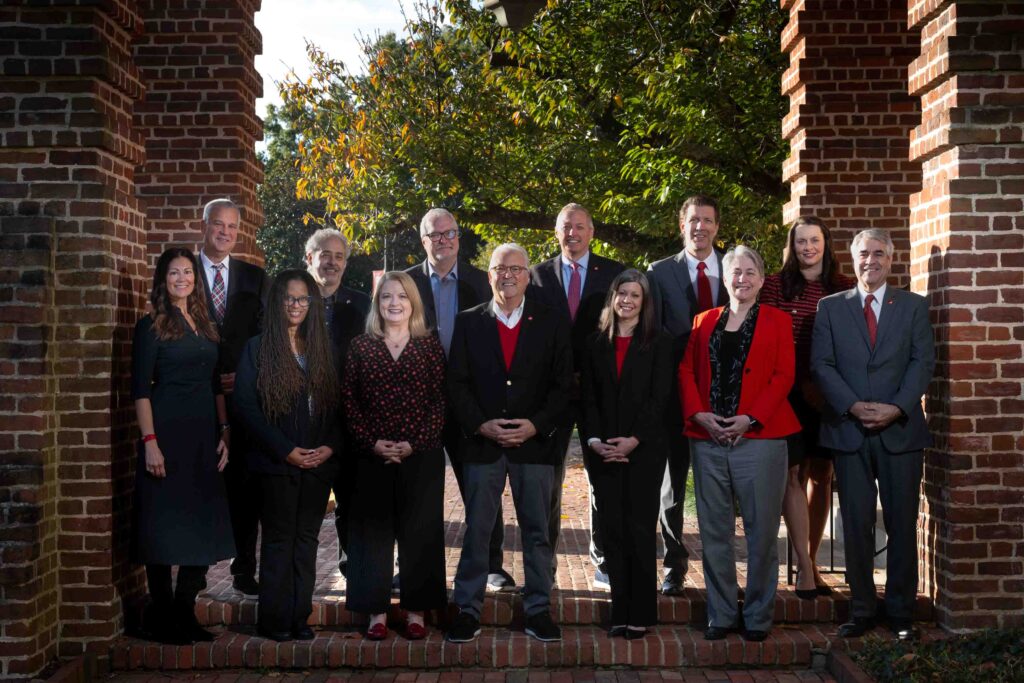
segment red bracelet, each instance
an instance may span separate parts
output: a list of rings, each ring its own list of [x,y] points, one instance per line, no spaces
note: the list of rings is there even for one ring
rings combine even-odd
[[[145,434],[141,439],[141,442],[145,444],[146,443],[151,441],[155,441],[157,437],[156,437],[155,433]]]

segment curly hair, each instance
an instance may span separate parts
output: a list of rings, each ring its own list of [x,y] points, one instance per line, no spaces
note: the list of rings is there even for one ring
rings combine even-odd
[[[804,216],[795,220],[789,227],[784,262],[780,273],[782,300],[790,301],[801,295],[807,283],[800,271],[800,264],[796,254],[795,242],[797,229],[801,227],[814,226],[820,229],[824,242],[824,254],[822,260],[821,281],[829,294],[845,289],[845,284],[840,272],[831,234],[823,220],[815,216]]]
[[[185,335],[186,324],[178,309],[171,301],[166,282],[171,263],[178,258],[185,258],[191,263],[194,280],[194,286],[186,301],[186,308],[196,326],[197,332],[211,341],[217,342],[220,338],[216,327],[210,318],[205,288],[198,260],[189,249],[181,247],[171,247],[163,252],[157,262],[150,298],[152,309],[150,314],[153,319],[153,327],[157,338],[162,341],[180,339]]]
[[[263,334],[257,358],[257,391],[266,417],[273,423],[293,409],[297,397],[307,392],[312,399],[314,414],[321,417],[327,416],[337,407],[339,400],[339,383],[326,326],[323,300],[316,282],[305,270],[291,269],[278,274],[273,283],[267,300]],[[289,283],[301,281],[306,287],[311,300],[306,317],[297,330],[297,335],[305,344],[306,369],[305,373],[295,359],[289,340],[285,299]]]

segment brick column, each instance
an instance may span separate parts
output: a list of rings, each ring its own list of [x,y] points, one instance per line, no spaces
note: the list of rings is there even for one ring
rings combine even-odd
[[[909,6],[909,25],[921,34],[921,51],[910,67],[910,92],[922,101],[922,121],[911,137],[911,156],[923,166],[922,190],[911,196],[912,289],[929,295],[937,331],[939,367],[927,400],[929,421],[937,442],[927,457],[925,472],[925,588],[934,598],[939,623],[952,630],[1020,626],[1024,621],[1024,298],[1024,6],[1019,4],[918,0]]]
[[[908,158],[909,133],[919,121],[917,100],[907,94],[907,64],[919,54],[917,33],[906,29],[906,2],[883,0],[782,0],[782,6],[790,11],[790,19],[782,35],[782,50],[790,55],[790,66],[783,75],[782,90],[790,99],[790,112],[783,121],[783,134],[792,148],[783,170],[783,179],[791,184],[791,200],[784,206],[784,220],[788,221],[812,213],[826,220],[844,253],[855,232],[868,228],[889,229],[898,247],[893,270],[901,284],[907,284],[909,269],[909,195],[920,187],[920,166]],[[846,253],[840,260],[848,273],[852,272]]]
[[[262,138],[262,122],[255,112],[255,101],[262,93],[262,80],[255,68],[255,57],[262,49],[261,38],[253,19],[261,0],[225,0],[214,3],[198,3],[187,0],[139,0],[146,28],[145,35],[135,46],[135,58],[147,89],[146,99],[135,108],[135,126],[145,138],[146,162],[137,171],[136,183],[146,211],[149,261],[151,265],[168,245],[194,246],[201,241],[201,207],[212,198],[228,197],[241,204],[243,227],[235,253],[247,261],[263,263],[255,241],[255,229],[262,224],[263,214],[256,197],[256,185],[262,182],[263,170],[255,154],[255,143]]]
[[[142,303],[144,255],[141,215],[134,199],[134,169],[142,160],[142,148],[131,127],[132,106],[143,90],[131,62],[130,43],[139,25],[131,0],[74,3],[40,2],[0,9],[0,58],[4,76],[0,89],[0,418],[0,678],[32,676],[54,657],[106,651],[111,639],[123,630],[121,600],[139,588],[137,575],[127,562],[128,512],[133,467],[130,426],[135,417],[126,392],[130,333]]]

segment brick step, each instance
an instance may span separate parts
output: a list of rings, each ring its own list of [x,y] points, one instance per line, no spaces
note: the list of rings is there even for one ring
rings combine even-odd
[[[830,596],[808,601],[800,600],[791,589],[781,589],[777,592],[774,619],[776,623],[841,623],[849,617],[849,593],[845,590],[837,590]],[[607,591],[567,591],[557,590],[552,592],[552,615],[559,623],[569,625],[606,625],[610,617],[610,603]],[[203,626],[252,626],[256,624],[257,601],[251,598],[223,601],[200,598],[197,602],[197,617]],[[675,597],[658,596],[658,619],[660,624],[706,624],[706,593],[703,589],[687,588],[684,595]],[[487,594],[484,601],[481,624],[493,626],[506,626],[523,618],[522,599],[518,593]],[[366,621],[365,616],[347,611],[342,600],[316,600],[309,624],[314,627],[347,627],[360,625]],[[932,605],[927,596],[918,595],[914,618],[923,621],[932,620]],[[391,604],[390,619],[397,622],[402,619],[397,599]],[[448,611],[449,618],[454,616],[457,608],[450,604]]]
[[[733,633],[722,641],[704,641],[701,630],[686,626],[659,626],[643,640],[610,639],[603,629],[593,626],[565,626],[561,643],[539,643],[518,630],[485,627],[476,642],[455,645],[444,641],[442,632],[432,628],[424,641],[409,641],[392,631],[384,641],[368,641],[356,630],[321,630],[314,641],[277,643],[254,635],[251,629],[216,629],[217,641],[183,646],[162,645],[131,638],[120,638],[111,648],[111,666],[116,671],[147,670],[274,669],[313,669],[345,667],[355,669],[430,669],[471,668],[500,669],[515,667],[558,668],[628,666],[635,668],[698,667],[809,667],[835,646],[845,650],[859,647],[859,641],[839,640],[833,626],[807,624],[798,626],[776,625],[766,642],[749,644]]]

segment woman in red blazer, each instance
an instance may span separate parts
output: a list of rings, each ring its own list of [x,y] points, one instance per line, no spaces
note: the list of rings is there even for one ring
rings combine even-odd
[[[739,501],[748,553],[748,568],[743,610],[744,640],[764,641],[772,624],[779,563],[776,544],[787,471],[787,436],[800,430],[800,425],[787,400],[794,379],[795,365],[791,318],[785,312],[756,302],[765,278],[763,260],[754,250],[741,246],[729,251],[723,260],[723,279],[730,296],[728,306],[706,311],[695,318],[684,358],[679,367],[680,391],[686,436],[690,439],[699,527],[703,549],[703,563],[708,594],[708,626],[703,637],[708,640],[719,639],[738,627],[737,586],[733,541],[735,528],[734,498]]]

